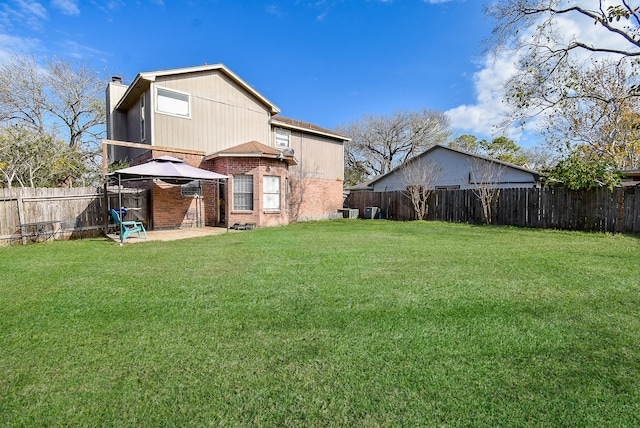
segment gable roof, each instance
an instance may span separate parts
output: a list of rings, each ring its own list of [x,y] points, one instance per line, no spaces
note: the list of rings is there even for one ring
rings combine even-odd
[[[521,171],[532,174],[536,181],[539,180],[540,174],[536,171],[514,164],[496,159],[486,156],[471,153],[449,147],[443,145],[437,144],[418,155],[408,160],[403,164],[397,166],[390,171],[388,173],[376,176],[367,181],[358,184],[349,188],[349,190],[370,190],[372,185],[386,177],[395,173],[406,164],[414,162],[421,158],[438,149],[444,149],[454,153],[456,153],[501,165]]]
[[[219,151],[210,155],[205,156],[204,160],[209,160],[224,157],[252,157],[276,159],[280,159],[287,162],[290,165],[297,165],[297,162],[293,156],[282,151],[255,141],[251,141],[236,146]]]
[[[279,116],[271,118],[271,125],[281,127],[286,129],[290,129],[326,136],[344,141],[348,141],[352,140],[348,137],[331,130],[306,122],[298,120]]]
[[[152,82],[153,82],[159,77],[211,71],[218,71],[224,74],[249,93],[269,108],[271,114],[276,114],[280,112],[279,108],[223,64],[219,63],[209,65],[144,72],[139,73],[128,87],[126,92],[118,103],[115,109],[128,108],[133,103],[137,101],[143,92],[147,90]]]

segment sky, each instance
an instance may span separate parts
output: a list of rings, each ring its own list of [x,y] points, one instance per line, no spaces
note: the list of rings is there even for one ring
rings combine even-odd
[[[438,109],[449,116],[454,136],[469,132],[481,138],[492,138],[501,134],[493,127],[500,122],[504,108],[498,95],[502,79],[513,69],[512,58],[495,59],[486,52],[493,23],[482,11],[484,0],[322,0],[316,1],[178,0],[2,0],[0,4],[0,63],[15,54],[80,59],[104,74],[105,83],[110,76],[120,75],[127,84],[140,72],[223,63],[282,110],[280,115],[309,122],[331,129],[369,115],[388,115],[400,110]],[[537,145],[535,136],[528,135],[525,145]]]

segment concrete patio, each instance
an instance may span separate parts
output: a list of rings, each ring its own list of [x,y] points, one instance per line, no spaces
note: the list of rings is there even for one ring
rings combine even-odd
[[[221,234],[229,232],[237,232],[236,230],[223,228],[224,227],[202,227],[200,228],[177,229],[161,230],[155,230],[147,231],[147,239],[145,239],[143,235],[140,239],[136,233],[129,236],[124,242],[126,244],[156,241],[168,241]],[[120,243],[119,235],[115,233],[111,233],[106,236],[115,242]]]

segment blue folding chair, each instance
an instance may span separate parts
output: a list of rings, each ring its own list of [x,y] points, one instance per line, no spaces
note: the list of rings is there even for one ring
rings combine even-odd
[[[139,238],[141,238],[141,233],[145,233],[144,234],[145,239],[148,239],[145,229],[142,222],[134,221],[122,221],[119,212],[126,211],[122,210],[111,209],[110,212],[112,217],[116,223],[120,226],[120,230],[121,242],[123,242],[133,233],[137,233]]]

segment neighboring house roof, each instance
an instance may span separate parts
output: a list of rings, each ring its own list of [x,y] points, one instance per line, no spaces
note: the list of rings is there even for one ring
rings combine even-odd
[[[350,187],[345,190],[371,190],[373,189],[372,184],[376,182],[378,179],[383,177],[383,175],[378,175],[366,181]]]
[[[210,155],[205,156],[204,160],[208,160],[225,157],[252,157],[276,159],[280,159],[287,162],[290,165],[297,165],[297,162],[293,155],[265,145],[256,141],[251,141],[218,152]]]
[[[434,146],[420,154],[406,161],[406,163],[397,166],[387,173],[374,177],[369,180],[351,187],[346,190],[372,190],[375,183],[390,175],[394,174],[407,163],[413,162],[427,155],[435,150],[442,149],[472,157],[485,160],[490,162],[532,174],[537,182],[539,180],[540,174],[536,171],[517,165],[485,156],[467,152],[442,145],[434,145]]]
[[[636,186],[640,186],[640,169],[634,169],[632,170],[626,170],[620,171],[622,178],[622,186],[627,187]]]
[[[636,169],[632,170],[624,170],[620,171],[623,176],[627,178],[631,178],[640,179],[640,169]]]
[[[223,73],[248,92],[267,106],[272,114],[276,114],[280,112],[279,108],[223,64],[222,63],[209,65],[154,71],[139,73],[135,78],[116,107],[116,109],[127,108],[139,99],[142,93],[148,89],[151,83],[155,81],[158,77],[168,76],[209,71],[219,71]]]
[[[317,134],[346,141],[352,140],[348,137],[331,130],[306,122],[279,116],[271,118],[271,125],[280,127],[290,129]]]

